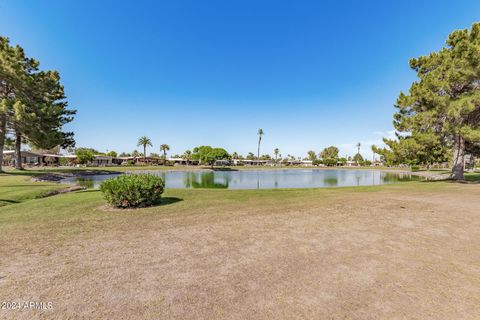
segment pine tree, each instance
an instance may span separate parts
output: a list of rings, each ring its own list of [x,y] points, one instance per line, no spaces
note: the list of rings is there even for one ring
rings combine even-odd
[[[3,158],[3,150],[8,128],[15,134],[16,168],[22,169],[21,146],[24,142],[37,148],[48,149],[59,145],[65,147],[74,146],[73,133],[66,133],[62,131],[63,125],[73,120],[74,110],[68,110],[63,87],[60,83],[59,73],[55,71],[38,71],[39,64],[36,60],[27,58],[21,46],[11,47],[8,38],[0,37],[0,162],[0,171]]]
[[[414,137],[422,136],[429,139],[432,144],[436,138],[443,145],[453,147],[453,158],[452,179],[459,180],[464,180],[464,160],[466,144],[478,143],[480,139],[480,23],[475,23],[470,30],[457,30],[450,34],[443,49],[410,61],[410,67],[417,72],[419,80],[413,83],[409,90],[408,94],[401,93],[397,101],[398,112],[394,117],[394,124],[396,129],[401,132],[409,132]]]

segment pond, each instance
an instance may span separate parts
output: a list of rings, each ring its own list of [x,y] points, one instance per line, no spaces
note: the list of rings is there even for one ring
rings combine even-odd
[[[311,188],[332,187],[365,186],[388,184],[406,181],[420,180],[422,178],[406,173],[396,173],[373,170],[357,170],[351,169],[345,170],[327,169],[329,170],[317,169],[284,169],[284,170],[208,171],[152,171],[151,173],[159,176],[163,178],[165,182],[166,188],[203,188],[226,189],[263,189],[286,188]],[[98,188],[102,181],[109,178],[117,176],[111,174],[107,175],[95,175],[80,177],[68,177],[61,182],[71,184],[75,183],[90,188]]]

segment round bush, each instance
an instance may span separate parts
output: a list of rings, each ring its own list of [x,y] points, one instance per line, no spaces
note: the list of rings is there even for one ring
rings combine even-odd
[[[115,178],[105,180],[101,184],[100,189],[108,203],[113,206],[121,208],[144,207],[160,202],[161,196],[164,190],[164,183],[162,179],[156,175],[146,174],[132,174],[130,175],[121,175]]]

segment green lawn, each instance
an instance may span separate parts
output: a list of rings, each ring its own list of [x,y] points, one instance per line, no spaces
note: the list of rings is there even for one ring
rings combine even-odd
[[[465,176],[465,180],[471,182],[480,182],[480,173],[466,173]]]
[[[38,198],[43,192],[64,187],[58,184],[32,182],[27,174],[39,174],[27,171],[0,175],[0,244],[0,301],[19,299],[53,302],[54,310],[40,311],[0,310],[0,318],[44,319],[65,318],[112,319],[205,318],[294,318],[301,314],[306,318],[355,318],[360,314],[374,314],[380,318],[393,318],[400,314],[406,318],[458,318],[465,309],[474,319],[479,315],[480,279],[478,246],[480,242],[478,209],[480,196],[480,184],[462,184],[450,182],[408,182],[383,186],[304,189],[247,190],[190,189],[166,189],[162,205],[135,210],[119,210],[108,208],[99,190],[89,190]],[[390,308],[379,308],[373,301],[381,301]],[[469,179],[478,179],[478,175],[468,175]]]
[[[0,174],[0,206],[3,206],[37,198],[50,191],[56,190],[66,187],[57,184],[49,183],[31,182],[31,175],[27,175],[23,173],[16,173],[14,174]]]

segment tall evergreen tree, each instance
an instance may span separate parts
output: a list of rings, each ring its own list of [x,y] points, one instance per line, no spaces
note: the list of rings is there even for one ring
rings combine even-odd
[[[74,145],[73,133],[66,133],[62,132],[63,125],[73,120],[74,110],[68,110],[63,87],[60,83],[59,73],[55,71],[38,71],[39,64],[36,60],[27,58],[22,48],[18,45],[14,47],[9,44],[8,38],[0,37],[0,163],[0,171],[3,160],[3,151],[7,130],[9,129],[15,134],[16,168],[22,169],[21,146],[24,141],[37,148],[48,149],[58,145],[65,147]]]
[[[409,132],[414,137],[421,135],[439,140],[442,145],[452,146],[453,150],[453,158],[452,179],[459,180],[464,180],[464,160],[466,145],[480,141],[480,23],[475,23],[470,30],[458,30],[451,33],[446,42],[446,47],[429,55],[410,60],[410,67],[417,72],[419,80],[413,83],[409,90],[408,94],[401,93],[397,101],[398,112],[394,117],[394,124],[396,129],[401,132]]]
[[[11,46],[8,38],[4,37],[0,37],[0,171],[2,170],[4,145],[11,118],[14,103],[20,98],[25,98],[24,90],[26,79],[30,66],[36,68],[36,62],[26,58],[22,48],[18,46]]]

